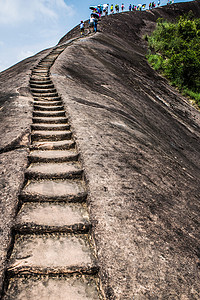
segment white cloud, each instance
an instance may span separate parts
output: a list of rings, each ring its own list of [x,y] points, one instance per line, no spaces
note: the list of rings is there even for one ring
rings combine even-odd
[[[75,12],[74,7],[66,4],[64,0],[0,0],[0,23],[3,24],[16,26],[14,25],[22,23],[25,21],[29,23],[43,19],[43,21],[51,19],[56,20],[58,19],[61,12],[67,16],[72,16]]]

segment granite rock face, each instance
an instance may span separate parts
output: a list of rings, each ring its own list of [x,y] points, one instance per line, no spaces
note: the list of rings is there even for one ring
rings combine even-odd
[[[89,210],[97,251],[102,283],[107,299],[200,299],[200,287],[199,214],[200,158],[200,115],[177,90],[170,86],[167,81],[150,68],[145,58],[147,46],[141,36],[152,31],[159,16],[172,19],[191,10],[200,18],[200,3],[194,2],[182,3],[145,12],[124,13],[103,18],[99,25],[99,33],[76,40],[60,54],[51,69],[52,80],[68,112],[77,145],[81,155],[89,189]],[[1,116],[2,125],[6,121],[11,128],[8,134],[1,132],[2,142],[0,158],[3,162],[3,198],[7,203],[1,202],[3,221],[1,225],[3,234],[2,239],[3,267],[9,242],[10,230],[17,205],[17,196],[21,187],[26,166],[27,148],[29,144],[28,134],[30,125],[31,99],[28,89],[28,80],[30,70],[46,52],[27,60],[0,74],[0,82],[5,84],[1,94],[1,102],[5,113]],[[80,31],[76,28],[61,39],[60,44],[66,43],[69,39],[79,37]],[[35,140],[35,153],[41,151]],[[43,142],[50,151],[54,145],[48,146],[48,142]],[[17,88],[22,95],[17,94]]]

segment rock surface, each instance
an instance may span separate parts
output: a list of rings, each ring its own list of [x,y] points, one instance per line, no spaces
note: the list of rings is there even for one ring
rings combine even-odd
[[[163,78],[150,68],[145,58],[147,48],[142,36],[155,28],[156,18],[161,17],[172,19],[191,10],[200,18],[200,3],[194,2],[182,3],[145,12],[124,13],[101,19],[98,33],[75,41],[60,54],[51,70],[52,79],[68,111],[76,141],[82,157],[89,188],[89,209],[97,251],[103,287],[108,299],[200,299],[200,274],[199,227],[200,145],[199,140],[200,114]],[[5,257],[9,242],[10,230],[17,204],[17,196],[21,187],[26,164],[28,140],[27,136],[30,126],[31,98],[28,91],[28,82],[30,71],[41,57],[48,52],[43,52],[5,71],[0,74],[2,111],[1,109],[1,155],[3,173],[1,179],[3,184],[1,205],[3,220],[1,224],[2,236],[2,270],[5,265]],[[35,142],[35,150],[59,148],[60,142],[42,143]],[[80,29],[76,28],[60,40],[60,44],[65,43],[68,39],[78,37]],[[28,187],[27,195],[31,197],[32,191],[37,198],[38,187],[32,186]],[[40,119],[45,117],[35,117],[35,124]]]

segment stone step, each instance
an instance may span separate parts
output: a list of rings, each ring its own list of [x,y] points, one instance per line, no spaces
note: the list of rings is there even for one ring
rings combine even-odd
[[[33,131],[31,135],[31,140],[32,142],[37,141],[42,141],[40,142],[49,141],[59,141],[71,139],[72,135],[72,132],[68,130],[69,131],[50,131],[46,130],[42,131],[43,130],[39,130],[37,131]]]
[[[35,234],[17,235],[15,237],[15,243],[8,267],[7,271],[12,277],[18,274],[37,275],[53,275],[78,273],[81,274],[96,274],[98,270],[92,248],[89,241],[88,235],[84,234],[78,235],[60,233],[56,234],[41,234],[33,235]]]
[[[51,124],[66,124],[68,122],[68,118],[66,117],[33,117],[32,120],[35,125],[35,123],[38,124],[36,123]]]
[[[44,106],[44,105],[42,106],[34,104],[33,108],[34,108],[35,111],[60,111],[64,110],[64,106],[63,105],[61,106],[56,105],[54,106]]]
[[[8,287],[4,300],[59,300],[98,300],[103,299],[98,292],[97,285],[98,280],[95,276],[91,276],[85,275],[83,277],[79,275],[69,276],[57,276],[52,277],[46,276],[39,277],[31,276],[29,277],[25,276],[15,277],[10,279]]]
[[[79,162],[65,162],[60,163],[33,163],[26,169],[25,173],[25,177],[28,179],[73,179],[77,178],[81,179],[83,174],[83,170]]]
[[[43,75],[43,76],[39,74],[32,74],[31,77],[31,79],[32,77],[31,82],[33,81],[37,82],[35,81],[41,81],[39,82],[43,81],[45,82],[45,83],[49,81],[50,79],[49,75]]]
[[[47,202],[45,201],[52,202],[58,202],[62,201],[67,202],[78,202],[80,203],[85,201],[87,196],[86,186],[84,182],[80,180],[44,180],[38,181],[31,180],[27,184],[22,191],[20,195],[21,200],[25,202]]]
[[[72,149],[73,150],[49,150],[43,151],[39,150],[31,151],[28,156],[29,161],[33,163],[34,162],[62,162],[73,161],[77,161],[79,157],[79,155],[76,151]]]
[[[65,110],[61,110],[63,111],[33,111],[33,117],[65,117]]]
[[[48,78],[47,80],[40,79],[42,78],[38,79],[35,79],[31,78],[30,81],[30,85],[38,85],[43,86],[41,85],[45,86],[48,85],[46,86],[51,85],[53,85],[53,83],[49,77]]]
[[[53,107],[58,106],[62,106],[63,104],[63,102],[61,100],[57,101],[52,101],[54,100],[50,101],[44,101],[34,100],[33,103],[33,105],[46,106],[55,106]]]
[[[36,94],[44,94],[42,93],[47,94],[57,94],[57,90],[54,88],[56,87],[50,88],[51,87],[44,89],[43,86],[40,87],[36,88],[38,89],[34,88],[31,88],[31,93]]]
[[[53,61],[54,62],[58,56],[58,54],[51,54],[47,56],[42,60],[41,59],[42,62],[49,61]]]
[[[54,84],[53,83],[45,84],[37,82],[38,83],[31,83],[30,85],[31,89],[42,89],[40,88],[45,89],[51,89],[55,88]]]
[[[42,97],[38,95],[39,96],[35,96],[33,97],[34,101],[45,101],[45,102],[49,101],[50,103],[50,101],[54,102],[58,101],[62,101],[61,97],[60,96],[56,97],[49,97],[45,96],[47,97]]]
[[[48,131],[61,131],[68,130],[70,129],[70,125],[68,124],[32,124],[31,127],[32,130],[37,130],[35,131],[39,130],[43,131],[47,130]]]
[[[36,68],[32,70],[32,74],[43,74],[41,75],[46,74],[44,75],[49,74],[49,68],[41,69],[43,68]]]
[[[39,73],[39,71],[35,72],[37,71],[32,71],[32,75],[30,76],[35,77],[46,79],[50,78],[49,75],[49,70],[48,72],[44,72],[40,71]]]
[[[45,72],[43,73],[48,72],[49,72],[49,68],[50,70],[49,66],[39,66],[39,65],[32,70],[35,72]]]
[[[75,142],[72,140],[65,140],[63,141],[53,141],[33,142],[31,146],[30,145],[31,150],[68,150],[74,148],[75,148]]]
[[[54,56],[50,57],[50,56],[45,57],[47,58],[42,59],[39,63],[39,64],[43,64],[48,63],[46,64],[54,62],[55,58]]]
[[[41,93],[43,92],[39,93],[32,92],[32,95],[35,97],[41,97],[44,98],[42,97],[47,98],[58,97],[59,96],[57,92],[52,92],[52,93],[47,90],[48,91]]]
[[[14,228],[15,233],[51,233],[55,232],[76,233],[88,233],[91,228],[91,224],[89,221],[89,217],[86,205],[77,203],[63,203],[65,202],[57,203],[50,203],[46,202],[40,203],[33,203],[24,203],[19,213],[18,213]]]

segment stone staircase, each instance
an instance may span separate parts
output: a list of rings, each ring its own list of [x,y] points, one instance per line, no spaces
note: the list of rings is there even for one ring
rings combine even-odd
[[[56,89],[50,77],[50,69],[56,59],[66,46],[60,46],[52,50],[32,71],[30,82],[30,87],[33,97],[33,116],[31,128],[31,145],[28,159],[30,163],[25,173],[25,179],[24,186],[19,197],[19,208],[14,229],[13,246],[9,254],[5,288],[3,299],[16,300],[28,299],[41,300],[54,300],[61,299],[66,300],[103,299],[100,289],[100,281],[98,275],[98,267],[95,254],[95,246],[91,234],[91,226],[87,209],[87,186],[79,155],[63,102]]]

